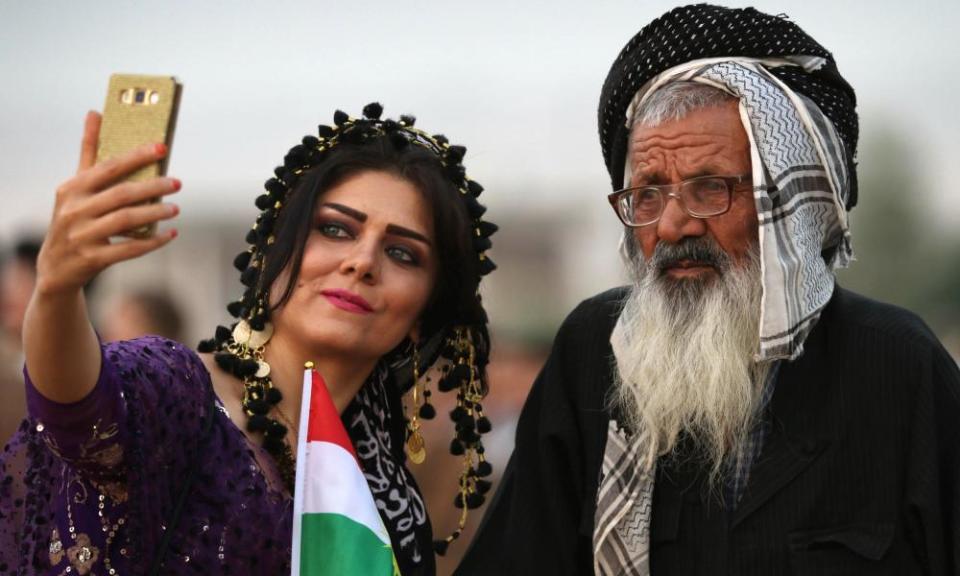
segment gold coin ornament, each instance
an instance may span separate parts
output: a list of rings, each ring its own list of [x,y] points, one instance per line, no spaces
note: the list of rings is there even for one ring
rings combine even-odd
[[[418,429],[411,433],[411,434],[407,440],[405,446],[408,457],[414,464],[422,464],[425,460],[426,452],[423,438]]]
[[[248,345],[252,331],[252,329],[246,320],[240,320],[235,326],[232,333],[233,341],[240,345]]]
[[[245,320],[239,320],[233,330],[232,337],[237,344],[242,345],[254,350],[258,349],[264,346],[272,336],[273,332],[273,327],[271,323],[266,323],[263,330],[258,331],[252,329],[249,323]]]
[[[270,373],[271,368],[269,364],[261,360],[257,360],[258,368],[256,374],[255,372],[255,377],[260,378],[266,378]]]

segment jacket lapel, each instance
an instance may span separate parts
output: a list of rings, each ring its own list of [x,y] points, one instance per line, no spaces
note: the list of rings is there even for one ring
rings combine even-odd
[[[782,489],[821,455],[833,439],[829,414],[832,410],[829,400],[836,395],[830,393],[839,387],[839,366],[832,362],[838,359],[839,351],[830,349],[828,329],[833,301],[837,298],[837,293],[824,311],[816,327],[807,338],[803,355],[794,362],[786,362],[781,365],[770,407],[771,429],[758,460],[753,466],[746,490],[732,516],[732,526],[736,526]]]

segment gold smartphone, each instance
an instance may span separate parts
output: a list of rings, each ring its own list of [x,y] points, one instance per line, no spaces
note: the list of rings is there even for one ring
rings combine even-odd
[[[110,78],[106,100],[103,111],[98,143],[97,162],[122,154],[149,142],[165,142],[168,149],[166,157],[131,174],[126,180],[141,181],[165,175],[169,161],[182,87],[175,77],[122,74],[114,74]],[[128,231],[125,236],[140,238],[152,236],[156,231],[156,223]]]

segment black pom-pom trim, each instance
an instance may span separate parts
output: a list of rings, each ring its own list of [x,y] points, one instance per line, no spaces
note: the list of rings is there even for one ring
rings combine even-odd
[[[477,479],[475,482],[476,491],[480,494],[485,494],[489,491],[493,484],[489,481],[481,479]]]
[[[259,414],[254,414],[249,416],[246,425],[247,430],[253,432],[262,432],[266,430],[270,421],[266,416]]]
[[[265,398],[267,402],[273,405],[278,404],[282,400],[283,396],[279,389],[275,388],[271,388],[266,391]]]
[[[263,316],[256,316],[250,319],[249,323],[252,329],[256,331],[260,331],[264,330],[266,322]]]
[[[237,359],[234,355],[224,352],[214,354],[214,359],[219,367],[227,372],[232,373],[236,364]]]
[[[466,152],[466,148],[461,145],[453,145],[448,147],[446,155],[447,162],[457,163],[461,162]]]
[[[482,461],[477,464],[476,470],[477,476],[482,477],[486,477],[491,475],[493,470],[489,462],[485,461]]]
[[[368,104],[364,107],[362,112],[364,117],[369,119],[376,120],[380,119],[383,112],[383,108],[382,105],[376,102]]]
[[[476,425],[477,431],[482,434],[485,434],[491,431],[492,426],[490,421],[485,415],[477,420]]]
[[[435,140],[435,141],[441,145],[444,145],[449,143],[448,139],[445,135],[441,134],[436,134],[431,137]]]
[[[470,418],[466,410],[461,406],[456,406],[450,413],[450,419],[454,422],[459,423],[464,420]]]
[[[312,149],[317,147],[321,143],[317,137],[311,135],[307,135],[302,138],[302,143],[304,146]]]
[[[248,266],[252,256],[252,253],[248,250],[237,255],[233,262],[233,267],[242,272]]]
[[[467,180],[467,187],[470,194],[474,197],[478,197],[483,191],[484,187],[477,182],[472,180]]]
[[[468,381],[470,378],[471,372],[470,365],[463,363],[456,365],[451,371],[450,375],[459,386],[459,382]]]
[[[276,420],[270,420],[265,433],[268,437],[283,438],[287,432],[287,427],[280,422]]]
[[[262,445],[270,454],[279,454],[283,452],[285,445],[282,437],[273,437],[265,435]]]
[[[465,168],[460,164],[448,164],[445,168],[445,172],[448,178],[454,182],[458,182],[462,181],[465,175]]]
[[[456,456],[463,455],[465,451],[463,444],[455,437],[451,442],[450,449],[450,453]]]
[[[466,446],[471,446],[480,440],[480,436],[473,429],[469,428],[462,428],[457,434],[457,438]],[[470,422],[472,425],[472,420],[467,419],[463,422]]]
[[[248,287],[251,287],[255,285],[258,277],[258,269],[254,267],[249,267],[242,272],[240,277],[241,283]]]
[[[259,237],[256,230],[252,229],[246,234],[245,241],[249,244],[257,244]]]
[[[436,417],[436,411],[432,404],[426,403],[420,407],[419,414],[420,417],[426,420],[430,420]]]
[[[463,499],[462,495],[459,493],[455,496],[454,501],[454,507],[459,509],[463,509],[464,505]]]
[[[242,359],[237,364],[237,368],[235,373],[238,377],[245,378],[253,376],[257,371],[259,367],[257,361],[250,359]]]
[[[473,240],[473,247],[476,252],[482,252],[488,250],[492,247],[492,243],[490,239],[482,236],[478,237],[475,236]]]
[[[409,115],[401,115],[399,119],[404,124],[408,127],[414,127],[416,120],[415,116]]]
[[[466,499],[468,509],[476,509],[482,506],[485,500],[483,495],[475,492],[468,495]]]
[[[344,112],[340,110],[336,110],[334,116],[334,123],[339,127],[340,127],[349,120],[349,116]]]
[[[264,187],[267,191],[277,199],[281,199],[285,195],[286,189],[283,183],[276,178],[270,178],[265,182]]]
[[[318,133],[319,137],[325,139],[333,137],[336,133],[336,130],[334,128],[327,125],[318,125]]]
[[[290,170],[301,168],[304,164],[308,154],[307,148],[302,145],[297,145],[291,148],[284,158],[284,166]]]
[[[227,306],[227,310],[233,317],[238,318],[242,317],[243,307],[242,301],[232,301]]]
[[[256,207],[261,210],[265,210],[274,206],[276,201],[268,194],[262,194],[256,198],[255,203]]]
[[[216,340],[222,342],[227,340],[231,338],[232,334],[231,329],[225,326],[217,325],[215,332],[215,336]]]
[[[263,399],[250,399],[243,404],[244,408],[254,414],[266,415],[272,407]]]
[[[464,196],[464,201],[467,207],[470,217],[475,220],[480,218],[487,212],[487,208],[480,203],[474,196],[468,194]]]
[[[197,346],[198,352],[203,353],[211,353],[215,351],[217,347],[217,339],[206,339],[200,341]]]
[[[486,257],[480,260],[480,274],[485,275],[489,274],[498,268],[495,264],[490,258]]]
[[[440,556],[444,556],[448,549],[450,543],[446,540],[433,540],[433,546],[436,554]]]
[[[442,392],[449,392],[457,388],[460,382],[455,380],[450,373],[439,380],[438,385],[438,389]]]
[[[478,223],[477,228],[480,232],[480,236],[485,237],[489,237],[499,230],[499,226],[490,222],[482,221]]]

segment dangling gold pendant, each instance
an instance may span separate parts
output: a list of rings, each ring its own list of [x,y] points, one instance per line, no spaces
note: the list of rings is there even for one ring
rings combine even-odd
[[[426,454],[423,436],[421,434],[419,428],[412,430],[405,444],[406,453],[411,461],[416,464],[420,464],[424,462]]]

